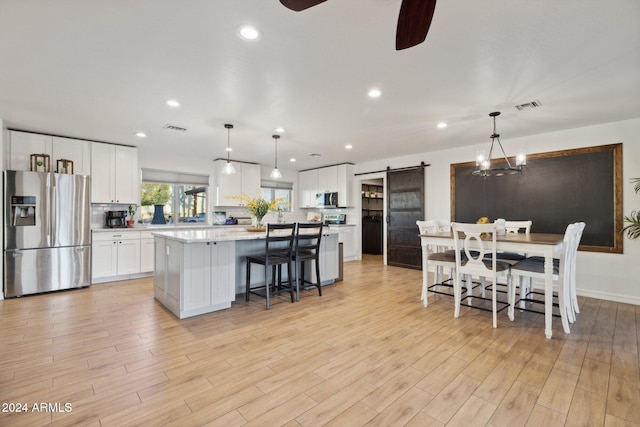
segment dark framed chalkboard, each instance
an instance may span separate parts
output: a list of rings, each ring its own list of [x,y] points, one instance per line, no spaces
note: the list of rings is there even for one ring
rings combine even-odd
[[[527,164],[521,174],[496,177],[478,177],[471,174],[475,167],[475,162],[451,164],[451,215],[454,222],[474,222],[484,215],[492,220],[499,218],[510,220],[532,220],[532,232],[564,234],[567,224],[578,221],[584,221],[586,225],[579,249],[587,251],[618,253],[623,253],[623,236],[620,232],[623,226],[622,197],[622,144],[607,145],[527,155]],[[499,161],[493,160],[497,167]]]

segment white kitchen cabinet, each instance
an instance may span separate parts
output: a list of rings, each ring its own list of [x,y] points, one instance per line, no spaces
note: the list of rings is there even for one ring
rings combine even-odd
[[[240,162],[231,162],[237,173],[230,175],[222,173],[227,160],[220,159],[215,161],[216,186],[216,191],[215,206],[243,206],[243,202],[237,199],[230,198],[230,196],[239,196],[243,194],[253,198],[259,196],[261,193],[260,189],[261,177],[260,165]]]
[[[142,273],[153,272],[154,268],[154,239],[152,234],[148,231],[141,231],[140,234],[140,272]]]
[[[92,203],[108,203],[139,204],[139,178],[137,156],[137,149],[133,147],[118,146],[109,144],[93,143],[91,149]]]
[[[90,154],[91,142],[72,138],[55,137],[48,135],[37,134],[19,131],[11,131],[10,134],[9,152],[7,169],[29,171],[30,169],[30,156],[33,154],[45,154],[49,156],[50,160],[50,172],[57,172],[57,161],[63,159],[72,161],[74,168],[74,174],[83,175],[90,175]]]
[[[156,251],[156,268],[154,274],[154,297],[180,318],[185,318],[230,307],[235,297],[235,241],[185,243],[158,237],[155,239]]]
[[[300,203],[299,204],[300,207],[316,207],[316,194],[318,191],[318,169],[313,169],[311,170],[303,171],[299,172],[298,179],[298,184],[299,188],[298,195]]]
[[[53,137],[52,141],[51,172],[58,172],[57,167],[57,161],[63,159],[73,161],[73,166],[74,174],[83,175],[91,175],[90,164],[90,160],[91,142],[77,139],[58,137]]]
[[[338,170],[337,166],[329,166],[329,167],[318,168],[318,193],[325,192],[338,192]]]
[[[140,257],[140,232],[125,231],[119,232],[116,231],[112,232],[101,232],[92,234],[92,279],[96,279],[126,275],[138,274],[141,270]]]
[[[31,154],[46,154],[51,156],[52,152],[52,136],[18,131],[10,131],[10,144],[8,156],[9,161],[7,167],[8,170],[13,170],[30,171],[30,158]],[[52,165],[51,171],[55,170],[55,165]],[[53,159],[50,159],[53,164]]]
[[[298,179],[299,190],[298,195],[300,200],[299,207],[316,207],[316,193],[325,192],[338,192],[338,205],[342,207],[349,207],[353,206],[354,202],[351,196],[351,178],[353,175],[353,164],[341,164],[339,165],[331,166],[299,172]]]
[[[353,168],[355,167],[351,164],[341,164],[336,166],[337,170],[337,183],[338,201],[340,206],[351,207],[355,205],[355,203],[351,189],[352,178],[354,174]]]
[[[339,275],[339,265],[338,234],[332,233],[323,233],[320,248],[320,252],[319,256],[321,283],[323,285],[332,284]],[[315,265],[315,261],[311,261],[311,268],[305,268],[305,274],[312,283],[316,283]]]
[[[337,229],[339,234],[339,243],[343,243],[343,261],[346,262],[355,260],[357,257],[357,247],[356,240],[355,225],[342,225],[338,226],[330,226],[331,229]]]

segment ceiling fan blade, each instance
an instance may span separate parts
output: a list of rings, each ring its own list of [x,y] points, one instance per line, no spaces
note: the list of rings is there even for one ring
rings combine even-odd
[[[425,40],[428,31],[434,14],[436,0],[403,0],[401,6],[398,20],[396,38],[396,50],[400,50],[412,47],[421,43]]]
[[[317,5],[327,0],[280,0],[281,4],[290,9],[294,11],[298,12]]]

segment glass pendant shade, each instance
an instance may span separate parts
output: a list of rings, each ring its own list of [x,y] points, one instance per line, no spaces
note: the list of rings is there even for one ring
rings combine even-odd
[[[237,173],[236,172],[235,168],[233,165],[230,161],[227,161],[225,165],[222,170],[222,173],[229,175]]]
[[[270,178],[274,179],[278,179],[282,178],[282,175],[278,168],[274,168],[271,172],[270,174]]]
[[[231,162],[230,161],[230,152],[232,151],[230,145],[230,130],[234,128],[232,124],[226,124],[223,126],[227,129],[228,133],[228,138],[226,152],[227,150],[227,161],[225,165],[222,170],[222,173],[228,175],[235,174],[236,172],[235,168]]]
[[[281,173],[278,169],[277,162],[277,144],[278,140],[280,137],[280,135],[272,135],[273,138],[275,142],[275,164],[274,168],[271,172],[270,174],[270,178],[274,179],[278,179],[282,178],[282,174]]]

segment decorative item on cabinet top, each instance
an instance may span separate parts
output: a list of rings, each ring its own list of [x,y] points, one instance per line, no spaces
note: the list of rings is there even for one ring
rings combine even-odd
[[[50,156],[46,154],[30,154],[30,170],[37,172],[50,172]]]
[[[59,159],[57,160],[56,169],[56,173],[65,174],[74,174],[74,164],[72,160],[66,159]]]

